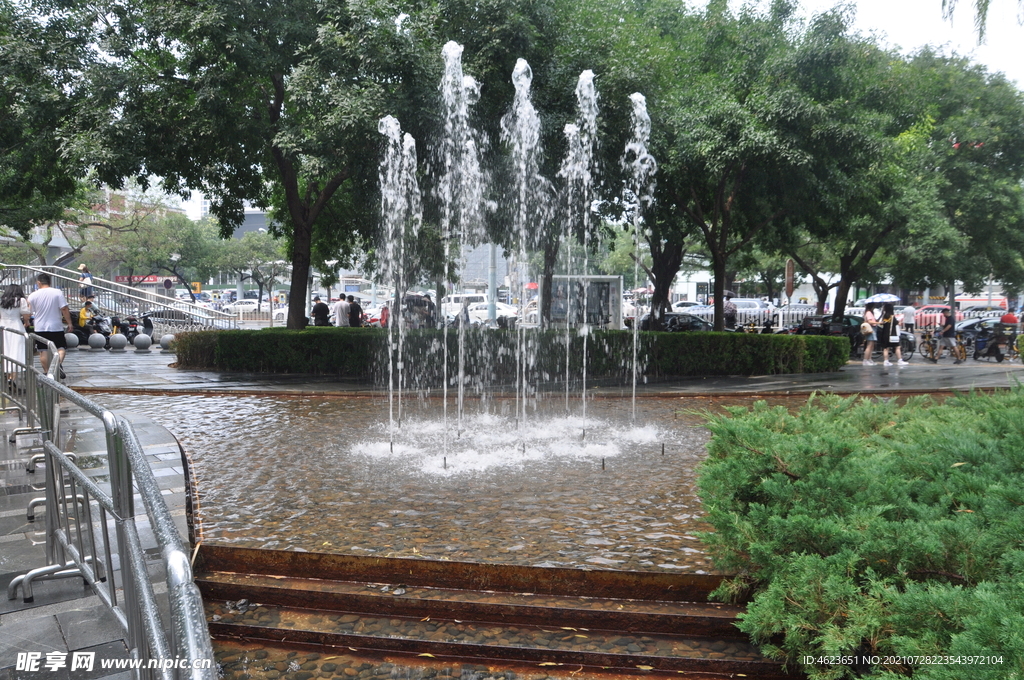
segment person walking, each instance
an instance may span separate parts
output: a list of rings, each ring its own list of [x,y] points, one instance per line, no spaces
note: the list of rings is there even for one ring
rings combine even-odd
[[[313,301],[314,303],[311,312],[314,326],[322,327],[331,325],[329,319],[330,309],[326,303],[322,302],[319,296],[314,296]]]
[[[893,303],[884,303],[881,317],[881,322],[879,328],[879,344],[883,352],[883,365],[887,367],[894,365],[889,361],[889,350],[895,347],[895,354],[898,360],[897,365],[902,366],[909,365],[903,358],[900,343],[900,325],[899,318],[895,313]]]
[[[909,305],[903,309],[903,328],[912,335],[914,332],[916,320],[915,321],[916,309],[911,305]]]
[[[86,265],[83,262],[78,268],[80,272],[79,279],[79,291],[80,299],[84,301],[93,295],[93,288],[92,284],[93,280],[93,276]]]
[[[962,363],[959,357],[956,357],[955,344],[955,335],[956,337],[954,312],[950,309],[943,312],[943,319],[940,332],[940,342],[938,352],[939,354],[934,361],[936,362],[941,356],[942,348],[948,348],[951,356],[955,357],[954,365]]]
[[[355,299],[353,295],[348,295],[349,315],[349,325],[352,327],[362,327],[362,317],[363,311],[360,305]]]
[[[863,323],[867,325],[868,333],[863,333],[864,350],[863,357],[863,365],[868,366],[872,366],[876,363],[871,359],[877,339],[877,327],[879,323],[875,314],[875,306],[873,302],[866,305],[863,318]]]
[[[723,310],[724,324],[726,329],[735,329],[736,325],[738,310],[736,304],[731,301],[733,296],[733,294],[727,292],[725,295],[725,301],[723,304]]]
[[[334,314],[337,326],[342,327],[349,327],[349,305],[344,294],[341,296],[334,306]]]
[[[68,304],[62,291],[51,287],[52,280],[49,274],[43,272],[36,276],[38,289],[28,296],[29,307],[34,316],[34,334],[52,342],[57,349],[58,361],[58,377],[63,380],[66,376],[62,366],[66,351],[65,332],[73,332],[73,326]],[[44,372],[48,372],[52,359],[47,345],[37,342],[36,346],[40,351],[40,361]]]
[[[23,364],[27,364],[26,358],[25,332],[30,320],[30,310],[22,286],[15,284],[9,284],[0,297],[0,325],[3,329],[3,340],[4,372],[7,378],[8,388],[13,391],[16,389],[16,377]]]

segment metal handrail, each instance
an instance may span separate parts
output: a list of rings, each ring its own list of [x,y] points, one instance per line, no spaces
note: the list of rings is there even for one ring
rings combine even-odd
[[[159,310],[176,312],[185,317],[180,321],[191,329],[226,329],[237,328],[237,317],[217,310],[200,307],[194,304],[139,290],[126,285],[94,277],[91,286],[94,290],[98,307],[121,317]],[[55,287],[76,292],[65,296],[69,299],[77,298],[77,290],[80,285],[77,272],[53,265],[38,267],[27,265],[0,265],[0,282],[13,282],[22,285],[26,293],[31,292],[37,273],[48,273],[54,280]],[[64,285],[56,285],[58,281]]]
[[[216,678],[211,640],[199,590],[195,584],[188,556],[135,431],[129,422],[58,382],[60,360],[53,343],[33,334],[25,334],[26,360],[3,359],[20,368],[26,395],[21,401],[5,392],[4,400],[12,400],[42,435],[46,480],[46,565],[14,578],[7,588],[8,598],[14,600],[20,587],[25,601],[33,600],[32,582],[69,577],[83,577],[114,616],[125,636],[132,658],[140,661],[139,677],[166,680],[212,680]],[[60,401],[72,403],[102,421],[106,435],[109,493],[78,468],[73,454],[62,451],[59,433]],[[163,625],[135,519],[134,497],[135,487],[143,501],[146,515],[158,545],[164,568],[171,613],[169,627]],[[32,340],[46,344],[53,357],[48,376],[32,366]],[[108,520],[113,522],[115,536],[110,535]],[[0,332],[0,354],[6,334]],[[120,564],[120,572],[115,569],[115,555]]]

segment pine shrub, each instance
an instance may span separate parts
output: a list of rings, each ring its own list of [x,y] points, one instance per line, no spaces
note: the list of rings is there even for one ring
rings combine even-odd
[[[699,490],[714,531],[702,536],[719,569],[735,575],[715,593],[721,599],[750,602],[740,625],[766,652],[815,679],[912,677],[930,680],[1024,678],[1024,387],[1004,393],[959,395],[939,404],[926,397],[913,398],[901,407],[893,402],[817,395],[795,413],[760,402],[750,409],[732,408],[727,416],[709,416],[709,456],[700,471]],[[851,657],[869,657],[869,663],[804,663],[805,657]],[[938,663],[899,662],[906,656],[957,657]]]

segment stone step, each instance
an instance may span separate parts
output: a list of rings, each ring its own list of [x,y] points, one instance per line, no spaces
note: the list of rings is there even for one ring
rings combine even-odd
[[[734,624],[737,616],[744,608],[716,603],[697,603],[467,590],[391,584],[219,572],[206,572],[196,578],[205,598],[236,601],[242,599],[263,603],[333,611],[416,617],[444,616],[469,621],[500,621],[504,623],[566,625],[654,633],[660,632],[715,637],[736,637],[740,635]]]
[[[621,673],[654,672],[729,674],[758,678],[786,678],[778,664],[764,659],[752,645],[740,639],[715,639],[662,633],[642,634],[610,630],[596,630],[581,626],[554,626],[462,621],[454,618],[375,616],[245,602],[207,601],[207,616],[212,634],[219,639],[236,639],[330,650],[334,649],[375,653],[414,653],[435,658],[525,662],[544,667],[572,665]]]

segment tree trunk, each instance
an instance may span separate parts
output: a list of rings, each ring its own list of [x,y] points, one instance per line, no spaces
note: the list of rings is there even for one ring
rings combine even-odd
[[[558,257],[560,242],[557,237],[551,237],[545,245],[543,255],[543,268],[541,278],[541,298],[539,302],[539,319],[542,329],[550,328],[551,321],[550,316],[551,312],[552,290],[553,272]]]
[[[713,261],[714,283],[714,289],[713,293],[714,299],[714,331],[721,332],[725,330],[724,311],[724,292],[726,289],[726,262],[725,257],[718,253],[712,253]]]
[[[669,299],[672,284],[681,265],[684,249],[682,244],[670,243],[663,248],[659,242],[656,247],[649,241],[652,258],[651,278],[654,283],[654,292],[652,298],[649,326],[651,330],[662,330],[664,316],[669,308]]]
[[[842,319],[845,313],[846,303],[849,293],[856,279],[847,278],[850,276],[850,272],[842,272],[839,285],[837,288],[836,303],[833,312],[833,317],[837,323]]]
[[[308,278],[310,273],[311,225],[305,222],[299,223],[296,219],[293,229],[292,267],[291,289],[289,295],[287,329],[302,329],[306,327],[305,305],[308,289]]]

